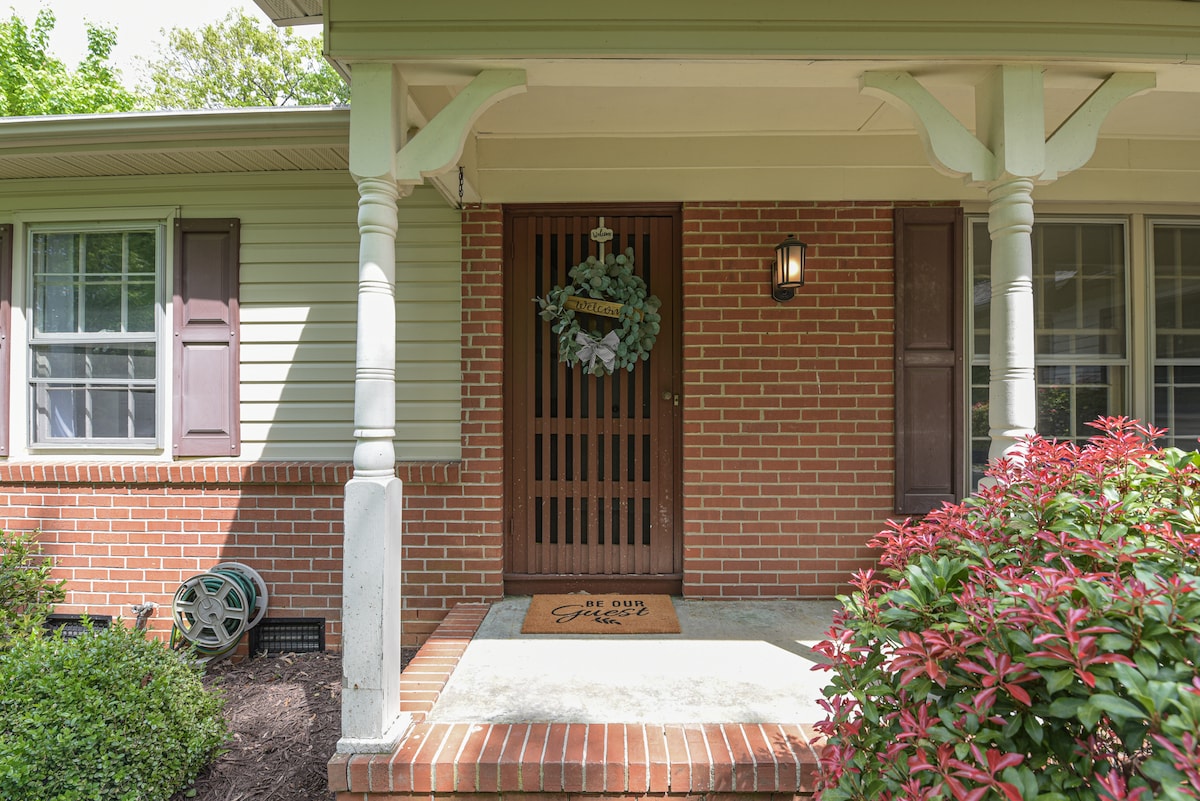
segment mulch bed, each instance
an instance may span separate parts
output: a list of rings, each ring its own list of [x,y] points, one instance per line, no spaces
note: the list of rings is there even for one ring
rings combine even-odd
[[[209,667],[206,683],[223,691],[231,738],[226,752],[199,776],[193,787],[176,795],[172,801],[329,801],[335,796],[327,790],[326,762],[334,754],[340,733],[341,655],[332,653],[304,653],[246,659],[234,664],[223,660]],[[405,650],[403,662],[407,663],[414,652]]]

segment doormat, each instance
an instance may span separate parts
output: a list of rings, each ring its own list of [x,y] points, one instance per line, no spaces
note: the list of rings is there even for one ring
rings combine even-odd
[[[520,631],[527,634],[641,634],[680,633],[680,625],[670,596],[654,594],[603,594],[599,595],[577,594],[534,595]]]

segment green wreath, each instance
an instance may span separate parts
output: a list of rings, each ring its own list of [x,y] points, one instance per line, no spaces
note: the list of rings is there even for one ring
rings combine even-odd
[[[633,273],[634,251],[630,248],[622,255],[609,254],[601,260],[592,255],[569,271],[570,284],[552,288],[545,296],[532,299],[540,306],[540,318],[553,323],[552,331],[558,335],[559,360],[572,366],[582,364],[587,372],[596,376],[612,373],[621,367],[631,372],[638,361],[647,359],[660,329],[660,299],[648,293],[644,280]],[[585,332],[581,316],[591,319],[613,319],[614,327],[605,333],[596,323],[589,323]]]

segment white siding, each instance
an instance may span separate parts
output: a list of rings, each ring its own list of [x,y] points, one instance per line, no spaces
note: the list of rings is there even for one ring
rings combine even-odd
[[[348,174],[309,173],[0,182],[0,223],[31,215],[42,221],[61,209],[66,220],[104,219],[106,208],[173,208],[182,217],[238,217],[241,221],[241,411],[243,460],[349,460],[353,446],[353,395],[358,244],[357,191]],[[397,453],[402,460],[444,460],[460,458],[461,322],[460,281],[460,217],[433,189],[420,189],[400,202],[397,247]],[[13,392],[23,392],[23,376],[13,375]]]

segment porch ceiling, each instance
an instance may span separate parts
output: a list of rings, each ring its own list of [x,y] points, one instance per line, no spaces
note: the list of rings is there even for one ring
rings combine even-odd
[[[898,111],[859,92],[861,74],[874,70],[900,70],[912,73],[969,128],[974,128],[974,88],[994,66],[991,62],[909,61],[715,60],[699,61],[582,59],[516,60],[497,62],[401,63],[401,69],[424,116],[431,116],[479,71],[490,68],[518,68],[527,72],[529,92],[496,105],[476,125],[482,137],[736,135],[839,133],[912,133],[912,127]],[[1156,90],[1123,103],[1105,122],[1104,134],[1113,137],[1200,138],[1200,64],[1088,63],[1059,62],[1046,66],[1047,134],[1057,128],[1084,99],[1114,72],[1151,72],[1157,76]]]
[[[464,155],[468,178],[483,199],[495,202],[572,200],[761,198],[836,199],[856,197],[952,199],[963,195],[963,184],[932,171],[910,121],[895,108],[858,91],[862,73],[874,70],[903,70],[915,75],[969,130],[975,127],[975,88],[994,66],[993,62],[953,60],[819,60],[507,59],[399,63],[419,118],[430,119],[477,73],[488,68],[525,69],[529,91],[495,105],[480,118]],[[1139,142],[1173,142],[1171,169],[1200,170],[1200,65],[1061,61],[1046,65],[1046,135],[1058,128],[1109,75],[1118,72],[1153,72],[1157,88],[1120,104],[1103,124],[1101,154]],[[860,175],[865,168],[875,171],[876,189]],[[580,185],[589,186],[590,197],[580,197]]]

